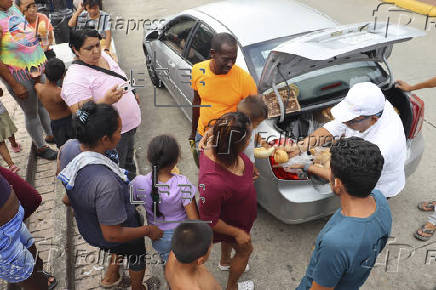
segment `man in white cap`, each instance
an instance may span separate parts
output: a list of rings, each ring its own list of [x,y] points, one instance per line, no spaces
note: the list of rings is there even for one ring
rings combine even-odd
[[[302,141],[298,142],[298,146],[294,147],[293,155],[297,154],[312,147],[321,146],[329,140],[345,137],[359,137],[372,143],[378,146],[384,158],[384,164],[381,176],[375,188],[383,193],[384,197],[392,197],[397,195],[404,188],[405,180],[404,164],[406,159],[406,141],[403,124],[390,102],[386,100],[382,91],[374,83],[366,82],[355,84],[349,91],[346,97],[337,105],[330,110],[335,119],[325,124],[323,128],[319,128],[310,136]],[[317,175],[327,180],[330,178],[330,168],[321,168],[314,165],[309,165],[303,166],[297,165],[292,168],[302,168],[306,173]]]

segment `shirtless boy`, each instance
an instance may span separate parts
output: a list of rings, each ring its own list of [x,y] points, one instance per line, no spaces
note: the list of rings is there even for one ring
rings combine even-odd
[[[51,120],[51,126],[57,147],[59,148],[69,139],[73,139],[74,137],[72,125],[72,114],[69,108],[60,96],[61,90],[57,83],[64,78],[66,69],[64,64],[60,59],[54,58],[48,61],[45,68],[45,74],[47,79],[45,83],[39,83],[35,84],[35,89],[40,100],[43,105],[48,112]]]
[[[165,275],[171,290],[218,290],[222,289],[216,280],[208,271],[204,264],[208,259],[212,246],[213,231],[207,224],[201,223],[181,223],[175,230],[172,240],[172,247],[165,270]]]

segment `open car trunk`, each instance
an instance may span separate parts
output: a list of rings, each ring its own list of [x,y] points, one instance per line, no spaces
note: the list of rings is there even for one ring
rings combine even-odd
[[[298,140],[307,137],[317,129],[321,127],[326,123],[333,119],[329,111],[332,106],[340,101],[341,98],[315,106],[312,109],[301,111],[286,115],[284,121],[276,123],[277,129],[286,136],[294,140]],[[394,107],[403,123],[406,138],[408,138],[411,127],[413,115],[409,98],[406,93],[395,87],[383,91],[386,98]]]

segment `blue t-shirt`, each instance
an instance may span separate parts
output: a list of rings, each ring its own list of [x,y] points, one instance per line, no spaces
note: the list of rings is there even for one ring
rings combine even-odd
[[[357,218],[344,216],[341,212],[341,208],[334,214],[319,234],[316,243],[306,274],[297,288],[299,290],[310,289],[313,281],[324,287],[333,287],[337,290],[342,289],[346,290],[359,289],[367,279],[379,253],[382,251],[386,244],[391,231],[392,222],[392,218],[390,209],[386,199],[380,191],[374,190],[372,194],[376,201],[376,210],[369,218]]]

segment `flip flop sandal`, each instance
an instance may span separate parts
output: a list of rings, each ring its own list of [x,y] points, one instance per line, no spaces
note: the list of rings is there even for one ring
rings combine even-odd
[[[420,202],[417,207],[422,211],[426,211],[426,212],[430,211],[434,211],[436,205],[436,201],[429,201],[425,202]]]
[[[152,277],[145,281],[145,285],[147,288],[147,290],[157,290],[159,289],[161,284],[159,279],[157,277],[153,276]]]
[[[55,277],[48,273],[49,272],[43,271],[42,270],[42,274],[45,276],[50,283],[50,285],[48,285],[48,289],[51,290],[55,288],[57,286],[58,282]],[[53,278],[53,281],[50,282],[50,278]]]
[[[220,262],[217,267],[222,271],[230,271],[230,265],[225,266],[220,264]],[[250,267],[248,263],[245,268],[244,273],[249,271],[250,269]]]
[[[254,290],[254,282],[250,280],[246,280],[248,281],[238,282],[238,290]]]
[[[13,152],[17,153],[21,152],[22,148],[20,143],[19,145],[18,142],[16,147],[12,146],[11,145]]]
[[[14,164],[14,165],[9,166],[9,170],[13,173],[16,173],[21,169],[19,168]]]
[[[118,275],[120,276],[118,280],[111,284],[103,284],[103,280],[100,281],[100,287],[107,289],[108,288],[112,288],[118,286],[122,280],[123,276],[122,275]]]
[[[433,230],[425,228],[425,225],[422,225],[420,229],[423,233],[428,234],[430,234],[430,236],[424,236],[418,233],[419,230],[417,230],[414,235],[415,237],[415,238],[421,241],[428,241],[434,234],[436,230],[436,229]]]

